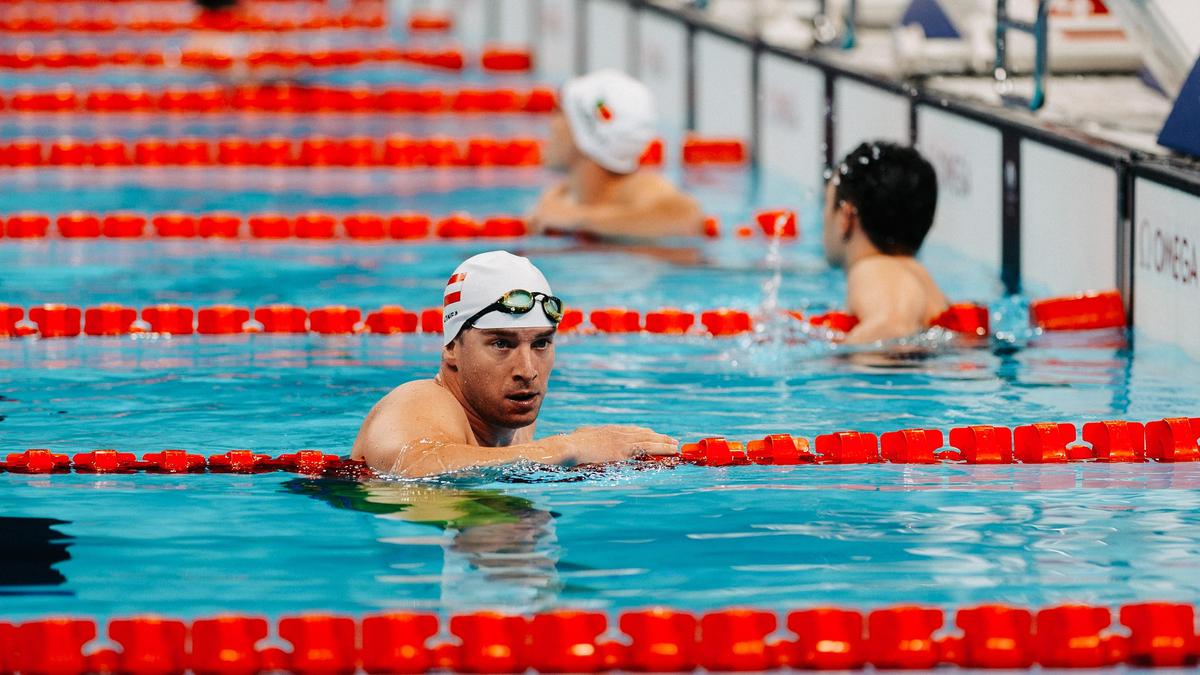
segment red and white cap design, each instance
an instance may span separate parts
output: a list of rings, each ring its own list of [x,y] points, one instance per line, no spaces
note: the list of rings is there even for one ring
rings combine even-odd
[[[486,307],[493,304],[509,291],[518,289],[552,295],[550,285],[539,269],[528,259],[503,251],[491,251],[474,256],[463,262],[448,280],[444,294],[443,319],[443,344],[449,344],[459,333],[468,319]],[[545,314],[539,304],[528,313],[515,315],[498,311],[487,313],[475,322],[474,327],[484,329],[507,328],[549,328],[555,325]]]

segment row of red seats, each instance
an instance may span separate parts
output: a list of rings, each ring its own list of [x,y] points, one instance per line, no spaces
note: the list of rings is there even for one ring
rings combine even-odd
[[[59,19],[47,16],[16,16],[0,17],[0,33],[51,33],[57,35],[64,33],[103,34],[124,31],[139,33],[166,33],[179,31],[212,30],[267,32],[286,32],[306,30],[345,29],[376,29],[386,27],[385,17],[379,15],[367,16],[349,13],[344,15],[332,15],[316,16],[299,21],[252,16],[241,16],[217,23],[200,18],[188,20],[175,20],[162,18],[121,21],[113,17],[95,16],[81,18]]]
[[[971,464],[1038,464],[1090,461],[1109,463],[1146,462],[1200,462],[1200,417],[1194,418],[1167,418],[1146,423],[1119,421],[1090,422],[1082,425],[1082,444],[1076,442],[1077,427],[1068,423],[1037,423],[1010,428],[1001,426],[981,425],[952,428],[947,437],[938,429],[910,429],[888,432],[881,435],[855,431],[843,431],[816,436],[814,446],[806,439],[780,434],[745,443],[714,437],[683,445],[680,452],[684,461],[704,466],[826,464],[868,464],[884,462],[904,464],[928,464],[949,461]]]
[[[33,239],[48,237],[52,221],[59,236],[67,239],[116,238],[139,238],[149,235],[164,238],[237,238],[246,236],[256,239],[330,239],[341,236],[359,240],[415,240],[434,236],[445,239],[508,238],[524,236],[529,231],[526,222],[521,218],[497,215],[477,220],[465,214],[456,214],[436,219],[425,213],[406,213],[387,215],[365,212],[340,216],[315,211],[292,215],[269,213],[252,214],[244,217],[237,214],[220,212],[198,215],[179,213],[163,213],[148,216],[132,212],[119,212],[103,215],[81,212],[68,213],[52,219],[49,215],[32,212],[12,215],[0,221],[0,238]]]
[[[20,112],[181,112],[192,113],[247,112],[403,112],[426,113],[461,112],[548,112],[554,109],[556,97],[552,89],[539,87],[525,90],[507,88],[489,89],[466,88],[450,91],[432,87],[397,87],[375,88],[360,86],[346,88],[329,86],[249,85],[227,88],[208,86],[194,88],[172,87],[159,91],[149,91],[140,87],[104,88],[78,92],[69,85],[61,85],[51,90],[20,89],[0,97],[0,107]]]
[[[432,50],[415,47],[387,46],[367,49],[363,48],[301,52],[279,50],[255,52],[246,56],[243,63],[250,67],[342,67],[370,63],[406,62],[446,70],[464,70],[467,60],[462,50],[452,49]],[[153,67],[175,65],[216,70],[231,68],[240,61],[226,54],[193,51],[183,52],[177,63],[173,60],[169,63],[162,52],[137,52],[125,50],[103,53],[88,48],[77,51],[56,50],[39,53],[25,50],[0,53],[0,68],[14,69],[47,68],[95,68],[105,66],[130,66]],[[479,67],[488,72],[529,72],[532,68],[532,57],[528,49],[488,48],[479,57]]]
[[[1195,665],[1200,653],[1193,606],[1179,603],[1149,602],[1123,605],[1116,616],[1126,631],[1116,632],[1109,608],[1084,605],[1061,605],[1037,611],[997,604],[961,608],[954,612],[955,632],[942,631],[946,616],[942,609],[918,606],[889,607],[867,612],[830,607],[795,610],[783,616],[784,634],[776,613],[753,609],[725,609],[700,615],[663,608],[622,612],[612,628],[605,613],[561,609],[527,617],[486,612],[451,616],[447,622],[452,641],[438,638],[441,621],[432,613],[394,613],[355,618],[332,614],[310,614],[280,618],[276,633],[291,649],[267,646],[270,624],[262,617],[229,615],[186,622],[154,616],[112,620],[107,635],[120,649],[87,647],[98,636],[95,620],[59,618],[0,625],[0,672],[49,673],[119,672],[134,675],[158,675],[189,670],[204,675],[245,674],[273,671],[328,675],[355,673],[423,673],[434,669],[470,673],[591,673],[612,670],[643,672],[759,672],[784,668],[831,670],[858,669],[870,664],[878,669],[926,669],[944,665],[972,668],[1091,668],[1119,665],[1162,667]]]
[[[80,473],[131,473],[139,471],[157,473],[242,473],[246,474],[282,471],[314,475],[332,475],[344,477],[362,477],[370,472],[362,462],[351,460],[317,450],[302,450],[273,457],[248,450],[234,450],[208,457],[178,449],[171,449],[145,454],[139,459],[134,454],[110,449],[104,449],[77,453],[70,457],[47,449],[30,449],[20,453],[9,453],[4,461],[0,461],[0,471],[25,474]]]
[[[81,140],[64,139],[44,144],[36,140],[16,140],[0,146],[0,165],[16,167],[47,166],[251,166],[427,167],[536,166],[541,163],[541,142],[531,138],[510,139],[474,138],[462,141],[449,138],[414,139],[406,136],[392,136],[379,141],[369,136],[342,138],[317,137],[297,140],[285,138],[250,139],[230,138],[212,141],[200,138],[175,140],[149,139],[128,142],[120,139]]]
[[[178,305],[159,305],[143,308],[140,313],[136,309],[116,304],[107,304],[85,309],[59,304],[51,304],[30,308],[26,322],[24,308],[0,304],[0,337],[40,336],[44,338],[76,337],[82,334],[93,336],[115,336],[146,332],[177,335],[227,335],[257,332],[290,334],[315,333],[320,335],[429,333],[440,334],[442,330],[442,308],[427,308],[418,313],[396,306],[388,306],[366,314],[356,308],[332,306],[310,310],[290,305],[271,305],[254,309],[225,305],[196,309]],[[580,310],[568,310],[558,328],[565,332],[589,329],[603,333],[645,332],[660,334],[692,334],[722,336],[741,334],[753,329],[751,317],[745,311],[726,309],[706,311],[699,314],[699,327],[696,314],[670,309],[648,312],[643,326],[639,312],[621,309],[603,309],[589,312],[590,327],[583,327],[584,313]]]

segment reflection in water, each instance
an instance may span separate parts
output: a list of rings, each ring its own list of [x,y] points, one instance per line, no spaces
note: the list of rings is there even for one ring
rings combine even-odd
[[[380,518],[430,526],[444,532],[437,544],[442,550],[442,568],[437,581],[440,585],[440,607],[449,613],[486,609],[519,612],[533,612],[553,605],[561,588],[556,565],[560,554],[555,533],[553,513],[536,507],[531,501],[492,490],[460,488],[431,482],[400,482],[379,480],[364,482],[318,479],[293,479],[283,485],[287,491],[317,498],[337,508],[373,514]],[[410,537],[384,536],[378,541],[395,547],[428,544],[428,540]],[[382,583],[412,583],[412,577],[382,576]]]
[[[66,577],[53,566],[71,559],[68,549],[72,538],[56,530],[53,526],[68,525],[68,521],[46,518],[0,517],[0,596],[25,595],[69,595],[71,591],[47,590],[35,590],[26,587],[35,586],[57,586],[66,583]]]

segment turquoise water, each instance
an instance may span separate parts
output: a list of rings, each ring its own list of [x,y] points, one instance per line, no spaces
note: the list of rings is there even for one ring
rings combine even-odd
[[[949,607],[988,601],[1040,606],[1069,600],[1110,605],[1141,599],[1196,600],[1200,595],[1200,465],[1070,466],[663,467],[622,466],[591,473],[524,467],[434,481],[357,483],[274,474],[254,476],[27,476],[0,473],[0,526],[15,555],[0,561],[0,589],[7,617],[58,613],[105,616],[145,612],[194,617],[226,610],[281,615],[310,609],[363,613],[381,608],[534,610],[558,606],[621,608],[663,604],[697,610],[739,604],[785,609],[822,602],[863,608],[912,601]],[[925,358],[854,359],[790,325],[735,339],[564,336],[539,432],[550,434],[602,423],[641,423],[689,442],[713,434],[745,439],[782,431],[805,436],[845,429],[879,432],[903,428],[1196,415],[1200,409],[1194,360],[1117,332],[1038,336],[1024,329],[1023,299],[1002,299],[994,271],[932,247],[923,258],[952,298],[991,303],[1000,337],[980,346],[927,335]],[[224,338],[106,338],[0,341],[0,452],[43,446],[66,453],[110,447],[140,453],[175,447],[210,455],[241,447],[273,453],[313,447],[345,455],[367,409],[393,386],[436,372],[439,344],[432,336],[252,336]],[[437,306],[444,281],[460,260],[495,243],[0,241],[0,302],[19,304],[268,303]],[[13,171],[0,178],[0,211],[304,210],[523,213],[551,177],[544,170],[336,171],[204,170]],[[671,242],[669,251],[615,251],[536,237],[507,244],[540,264],[559,295],[576,307],[760,308],[772,273],[765,241]],[[779,179],[736,170],[671,171],[730,230],[760,207],[790,206],[802,212],[802,240],[782,247],[780,307],[809,309],[836,307],[844,294],[842,275],[822,263],[814,193]],[[198,120],[192,133],[222,135],[235,120]],[[284,134],[316,132],[323,122],[300,118],[285,123]],[[104,122],[79,117],[58,122],[82,136]],[[481,125],[495,132],[509,122],[536,134],[537,120],[518,118]],[[480,122],[442,119],[430,128],[471,130]],[[3,119],[3,134],[50,122]],[[138,135],[150,127],[125,119],[107,128]]]

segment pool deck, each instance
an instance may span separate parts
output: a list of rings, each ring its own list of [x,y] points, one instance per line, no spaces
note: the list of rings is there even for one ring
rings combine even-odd
[[[1046,83],[1047,99],[1045,107],[1037,112],[1003,102],[991,76],[962,75],[909,76],[901,72],[893,55],[891,29],[861,28],[856,33],[856,46],[849,50],[827,47],[799,48],[797,44],[762,38],[762,44],[794,53],[810,61],[929,97],[943,99],[1045,134],[1059,136],[1117,154],[1129,154],[1161,164],[1176,173],[1200,183],[1200,159],[1188,158],[1158,144],[1158,135],[1174,103],[1136,74],[1051,74]],[[714,18],[682,8],[677,0],[652,0],[649,4],[692,15],[693,20],[744,38],[753,36],[752,16]],[[1029,92],[1032,88],[1032,78],[1018,76],[1011,79],[1015,92]]]

